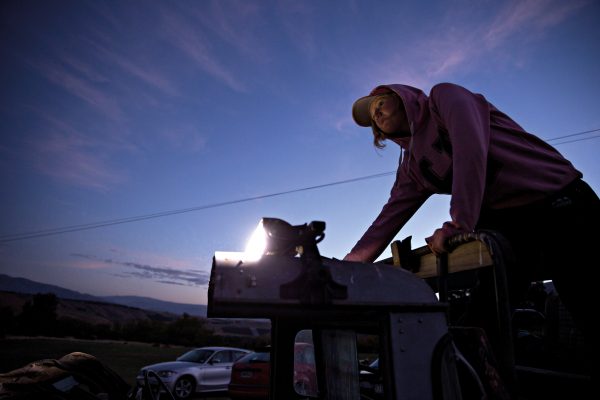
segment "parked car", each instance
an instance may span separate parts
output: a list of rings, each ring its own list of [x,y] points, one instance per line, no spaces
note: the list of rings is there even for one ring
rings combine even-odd
[[[228,394],[231,399],[268,399],[269,395],[270,359],[270,349],[266,348],[251,353],[244,356],[233,364],[231,378],[228,389]]]
[[[270,381],[270,348],[266,347],[244,356],[234,363],[228,393],[229,397],[234,400],[241,399],[259,399],[264,400],[269,399]],[[317,396],[317,383],[314,352],[314,347],[311,343],[295,342],[294,369],[294,387],[298,394],[308,396]]]
[[[246,349],[226,347],[201,347],[187,352],[176,359],[176,361],[166,362],[145,366],[138,372],[136,379],[139,392],[145,384],[144,376],[149,370],[155,373],[177,399],[188,399],[195,393],[223,392],[227,391],[231,376],[231,369],[234,362],[252,351]],[[155,377],[151,373],[148,377],[148,382],[154,390],[158,389],[164,391]]]

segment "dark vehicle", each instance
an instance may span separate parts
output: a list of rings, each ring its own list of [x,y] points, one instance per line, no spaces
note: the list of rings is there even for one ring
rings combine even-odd
[[[269,348],[245,355],[241,358],[233,365],[232,369],[231,380],[228,389],[228,394],[231,399],[269,399],[270,352]]]
[[[270,372],[271,368],[270,357],[270,349],[268,347],[249,354],[241,358],[233,365],[232,370],[231,380],[228,393],[229,397],[235,400],[240,399],[257,399],[265,400],[269,399],[270,383]],[[314,349],[313,345],[309,343],[297,342],[294,346],[294,366],[293,385],[297,393],[309,396],[315,396],[317,392],[316,371],[315,366]]]
[[[195,393],[226,392],[231,376],[231,367],[236,360],[250,352],[250,350],[237,348],[223,347],[202,347],[190,351],[178,357],[176,361],[164,362],[143,367],[139,372],[136,378],[138,388],[145,387],[146,376],[150,370],[157,375],[171,393],[178,399],[188,399]],[[165,391],[154,376],[148,376],[149,384],[157,390]]]

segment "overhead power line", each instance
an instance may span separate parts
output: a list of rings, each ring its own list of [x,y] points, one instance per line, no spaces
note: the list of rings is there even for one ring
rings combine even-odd
[[[285,191],[233,200],[183,209],[174,210],[155,213],[137,216],[90,223],[36,231],[0,236],[0,243],[54,235],[103,227],[145,220],[161,217],[214,208],[278,196],[305,191],[312,190],[370,179],[378,178],[395,174],[395,170],[366,176],[349,179]]]
[[[396,173],[396,171],[391,171],[354,178],[291,190],[268,194],[227,201],[182,209],[173,210],[117,219],[61,227],[14,234],[0,235],[0,243],[36,238],[73,232],[94,229],[102,227],[128,223],[202,210],[220,207],[257,200],[328,187],[388,176]],[[547,139],[544,140],[549,142],[587,134],[600,131],[600,128],[589,130]],[[593,136],[555,143],[555,146],[568,143],[598,138],[600,135]]]
[[[565,141],[558,143],[554,144],[554,146],[557,146],[563,144],[571,143],[581,141],[588,140],[600,137],[600,135],[596,135],[594,136],[589,137],[585,138],[582,138]]]
[[[543,139],[548,142],[552,141],[566,138],[571,137],[578,136],[586,134],[595,132],[600,131],[600,128],[596,128],[598,129],[594,129],[575,133],[557,137],[552,138],[548,139]],[[592,139],[597,137],[599,136],[594,136],[589,138],[579,139],[581,140],[585,140]],[[561,144],[563,143],[558,143]]]

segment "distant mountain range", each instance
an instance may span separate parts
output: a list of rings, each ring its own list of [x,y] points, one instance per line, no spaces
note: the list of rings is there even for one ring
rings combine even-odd
[[[170,302],[147,297],[135,296],[95,296],[78,292],[58,286],[38,282],[23,278],[13,277],[4,274],[0,274],[0,291],[4,291],[28,294],[47,293],[53,293],[59,298],[66,299],[113,303],[126,306],[161,312],[166,312],[178,315],[185,313],[189,315],[201,317],[206,317],[207,311],[207,305],[200,305]]]

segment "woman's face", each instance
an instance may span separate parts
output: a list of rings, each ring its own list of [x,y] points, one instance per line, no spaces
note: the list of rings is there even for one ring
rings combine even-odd
[[[372,102],[369,111],[372,119],[381,131],[387,134],[392,135],[406,132],[408,125],[406,116],[403,108],[400,103],[400,99],[394,95],[384,95],[376,97]]]

